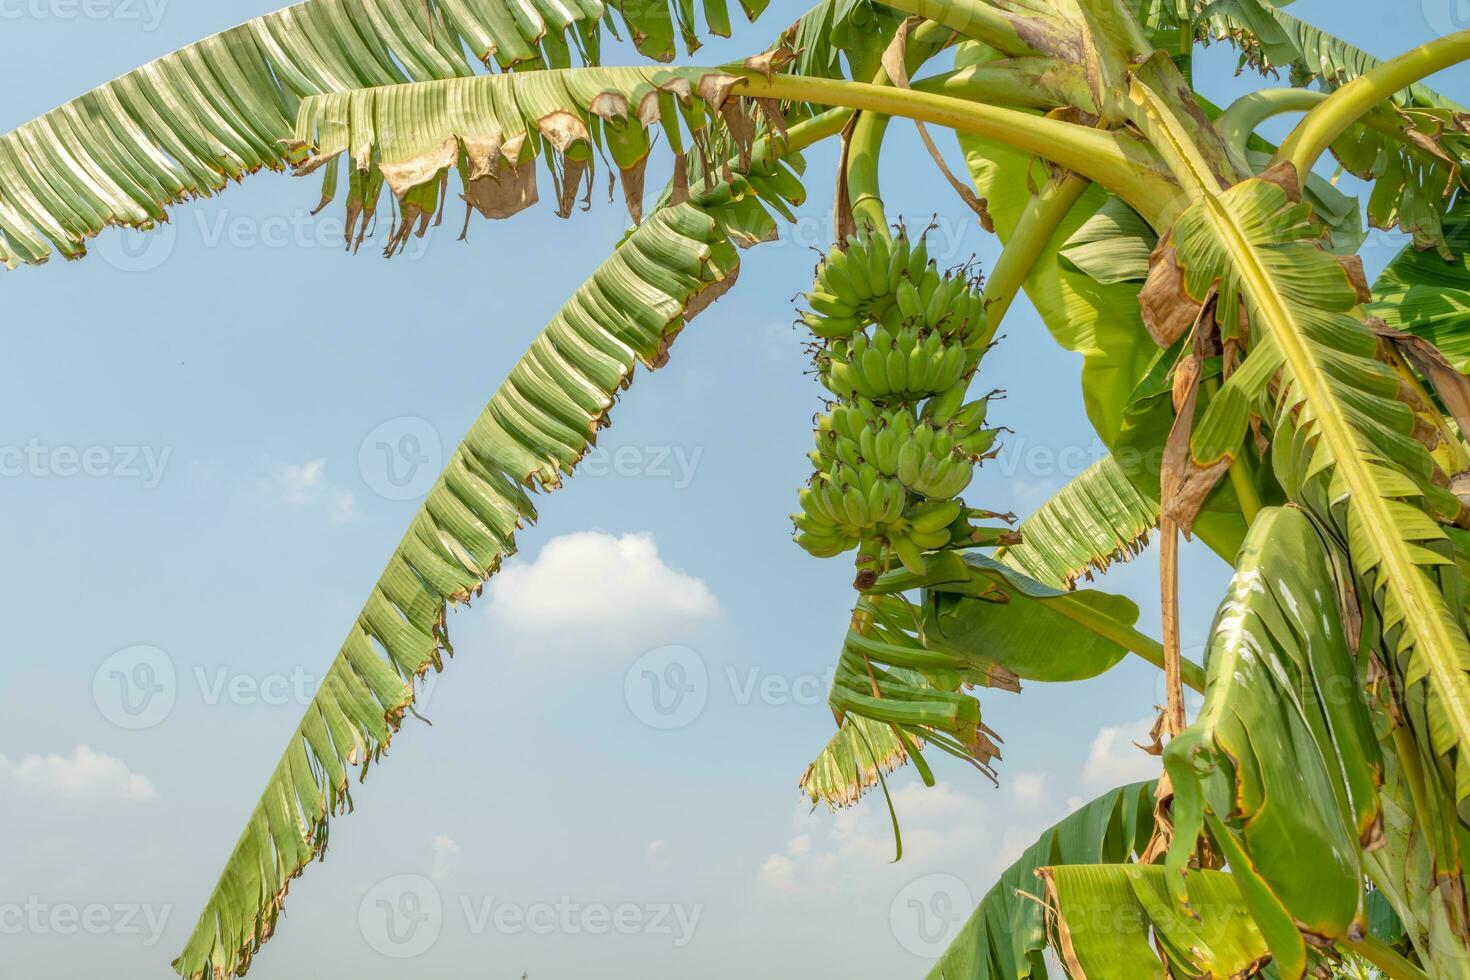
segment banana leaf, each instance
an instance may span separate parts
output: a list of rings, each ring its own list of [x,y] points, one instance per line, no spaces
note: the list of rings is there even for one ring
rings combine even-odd
[[[1002,873],[994,886],[987,892],[953,942],[928,974],[929,980],[1022,980],[1048,977],[1042,953],[1048,943],[1038,870],[1063,865],[1126,864],[1141,854],[1152,834],[1153,783],[1136,783],[1114,789],[1093,800],[1043,832],[1015,863]]]
[[[619,392],[631,382],[636,362],[654,368],[665,363],[669,346],[685,323],[734,282],[739,260],[716,209],[689,202],[661,210],[633,232],[565,305],[502,383],[421,505],[289,742],[174,967],[187,979],[242,975],[276,926],[290,882],[327,849],[330,818],[351,809],[349,781],[353,768],[364,779],[372,763],[379,761],[415,700],[415,682],[452,652],[445,622],[447,606],[469,602],[515,547],[515,531],[537,515],[526,489],[554,490],[594,443]]]
[[[1092,590],[1062,591],[1036,581],[979,553],[964,554],[970,575],[965,594],[948,591],[958,586],[943,584],[931,585],[926,635],[931,643],[968,659],[997,664],[1023,680],[1043,682],[1076,681],[1095,677],[1114,667],[1129,651],[1107,632],[1109,628],[1131,628],[1138,620],[1139,608],[1127,597]]]
[[[1372,302],[1365,308],[1368,313],[1382,319],[1390,328],[1414,334],[1431,342],[1463,373],[1470,372],[1470,197],[1462,195],[1447,215],[1444,224],[1445,242],[1456,257],[1448,262],[1438,252],[1421,250],[1411,245],[1405,247],[1389,264],[1374,284]]]
[[[1076,866],[1066,865],[1042,869],[1056,947],[1071,980],[1150,980],[1168,980],[1172,977],[1242,978],[1256,975],[1270,959],[1270,952],[1246,905],[1233,875],[1218,871],[1187,871],[1187,885],[1197,900],[1190,913],[1177,908],[1164,883],[1164,869],[1155,865],[1105,864]]]
[[[1129,480],[1115,456],[1106,456],[1068,483],[1017,528],[1022,542],[998,552],[997,559],[1056,589],[1070,589],[1082,575],[1090,580],[1094,572],[1105,572],[1113,562],[1130,560],[1147,544],[1149,531],[1158,525],[1158,504],[1142,495]]]
[[[1326,544],[1308,517],[1295,507],[1265,509],[1258,517],[1239,556],[1235,576],[1216,617],[1209,646],[1204,704],[1197,721],[1168,745],[1163,758],[1173,786],[1174,839],[1166,860],[1170,893],[1189,908],[1215,899],[1197,894],[1188,867],[1206,827],[1239,882],[1241,895],[1268,942],[1282,977],[1301,978],[1308,967],[1308,945],[1362,934],[1368,929],[1360,851],[1380,845],[1383,815],[1377,792],[1382,766],[1339,603],[1340,586]]]
[[[213,196],[231,182],[262,169],[281,170],[296,159],[287,147],[301,100],[315,95],[474,75],[476,60],[522,73],[543,67],[568,68],[574,47],[585,64],[597,65],[605,8],[599,0],[573,2],[485,0],[304,0],[168,54],[97,88],[0,137],[0,264],[44,263],[54,249],[70,259],[85,255],[87,240],[112,225],[149,229],[166,220],[169,207],[200,196]],[[665,0],[618,0],[612,6],[622,14],[642,52],[663,61],[673,57],[673,19],[689,29],[692,12]],[[704,0],[711,26],[727,24],[726,0]],[[763,0],[748,0],[742,5],[752,19],[765,7]]]

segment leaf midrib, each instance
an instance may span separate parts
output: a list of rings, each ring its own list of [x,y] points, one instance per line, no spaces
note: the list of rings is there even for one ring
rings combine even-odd
[[[1268,323],[1300,389],[1315,415],[1320,438],[1326,439],[1349,488],[1349,505],[1362,508],[1366,532],[1376,541],[1380,563],[1388,567],[1383,588],[1393,590],[1416,637],[1414,645],[1422,654],[1442,693],[1466,687],[1463,675],[1455,663],[1455,644],[1433,602],[1425,599],[1420,588],[1409,585],[1423,582],[1422,572],[1408,553],[1402,536],[1382,530],[1396,524],[1359,453],[1359,446],[1309,352],[1298,322],[1247,238],[1215,194],[1207,193],[1202,198],[1249,294]],[[1452,706],[1464,703],[1464,699],[1441,698],[1462,745],[1470,746],[1470,716]]]

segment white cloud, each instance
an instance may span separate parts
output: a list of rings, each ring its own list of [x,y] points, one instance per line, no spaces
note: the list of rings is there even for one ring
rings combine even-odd
[[[895,889],[921,873],[954,870],[957,858],[981,875],[1002,870],[1004,864],[992,868],[996,838],[1009,821],[1009,814],[942,781],[930,789],[914,781],[892,791],[893,803],[899,817],[903,846],[903,861],[894,865],[895,847],[889,816],[881,798],[865,799],[861,805],[830,814],[824,810],[809,814],[809,806],[801,805],[796,819],[797,833],[790,837],[782,851],[768,855],[756,871],[756,884],[764,893],[787,901],[823,904],[831,894],[846,894],[856,903],[861,895],[885,908]],[[1034,837],[1037,827],[1028,822],[1024,829]]]
[[[440,833],[434,836],[431,847],[433,857],[431,875],[434,880],[443,881],[451,876],[458,865],[463,849],[447,834]]]
[[[1047,775],[1043,773],[1036,773],[1024,771],[1016,771],[1008,775],[1005,785],[1017,801],[1026,804],[1034,804],[1042,802],[1045,798]]]
[[[615,536],[601,532],[578,532],[551,539],[530,564],[509,564],[489,583],[490,619],[495,627],[517,634],[545,639],[549,626],[556,630],[556,640],[599,646],[667,643],[678,631],[719,614],[719,602],[703,580],[667,566],[660,557],[654,537],[648,532]]]
[[[353,492],[334,486],[326,475],[326,458],[320,458],[297,464],[289,463],[277,464],[266,483],[267,489],[288,505],[299,508],[321,506],[325,509],[329,520],[336,524],[350,523],[362,517]]]
[[[132,772],[122,760],[91,750],[87,745],[79,745],[70,757],[54,754],[45,756],[29,755],[15,762],[0,754],[0,783],[8,783],[23,792],[74,800],[122,799],[132,801],[150,801],[157,797],[156,790],[146,777]]]
[[[1162,764],[1159,759],[1144,752],[1137,744],[1149,744],[1149,733],[1156,719],[1154,714],[1126,724],[1101,728],[1094,738],[1082,774],[1082,783],[1093,795],[1124,784],[1159,778]]]

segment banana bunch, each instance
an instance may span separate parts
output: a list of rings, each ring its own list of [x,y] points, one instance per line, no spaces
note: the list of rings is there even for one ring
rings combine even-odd
[[[928,500],[917,504],[909,510],[899,524],[889,529],[886,538],[893,555],[910,571],[922,575],[928,569],[922,553],[947,547],[953,541],[951,526],[965,517],[965,506],[958,500]]]
[[[933,267],[923,237],[913,246],[903,230],[892,240],[865,229],[861,234],[849,236],[844,249],[834,248],[818,267],[813,290],[805,296],[812,310],[802,314],[803,323],[818,337],[827,340],[847,337],[879,319],[894,303],[900,284],[905,281],[921,280]]]
[[[958,270],[941,277],[936,269],[930,268],[918,279],[906,278],[899,283],[894,294],[895,307],[901,322],[918,326],[931,331],[942,331],[946,336],[960,339],[965,342],[973,341],[985,322],[983,301],[975,283]]]
[[[893,239],[869,232],[853,236],[820,263],[802,320],[823,343],[816,357],[821,380],[839,399],[816,423],[813,479],[799,492],[800,512],[792,515],[798,543],[817,557],[831,557],[857,548],[860,589],[893,559],[920,575],[926,566],[925,552],[971,545],[988,538],[969,521],[976,514],[957,499],[971,482],[973,465],[990,451],[999,431],[985,428],[989,397],[966,403],[966,393],[981,356],[986,317],[978,283],[964,268],[943,275],[929,257],[923,235],[913,242],[901,228]]]
[[[831,557],[860,545],[862,540],[902,521],[908,498],[905,488],[892,479],[883,477],[873,465],[864,463],[856,467],[839,462],[829,471],[816,473],[811,484],[799,491],[798,498],[803,510],[790,516],[798,530],[797,542],[817,557]]]
[[[881,324],[874,328],[871,339],[866,332],[858,332],[850,338],[830,342],[824,357],[823,381],[833,393],[844,399],[864,398],[875,401],[917,401],[954,387],[973,367],[963,343],[936,330],[923,330],[909,325],[894,331]]]
[[[802,313],[802,321],[820,340],[844,339],[892,315],[900,322],[972,341],[984,327],[985,315],[978,284],[959,269],[942,275],[929,257],[923,235],[913,244],[903,229],[892,239],[866,230],[848,237],[842,249],[833,249],[818,266],[814,288],[805,296],[811,309]]]

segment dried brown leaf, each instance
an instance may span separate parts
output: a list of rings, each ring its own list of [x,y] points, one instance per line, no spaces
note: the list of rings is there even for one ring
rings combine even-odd
[[[1166,349],[1170,347],[1193,326],[1200,316],[1201,304],[1189,296],[1185,286],[1184,271],[1178,260],[1176,250],[1166,240],[1157,246],[1150,257],[1150,272],[1139,298],[1144,325],[1157,345]]]

